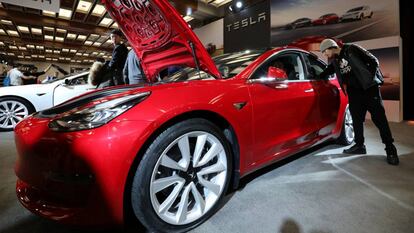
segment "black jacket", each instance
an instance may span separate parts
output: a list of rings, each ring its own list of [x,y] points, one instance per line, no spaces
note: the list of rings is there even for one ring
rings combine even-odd
[[[119,44],[114,47],[114,49],[112,54],[112,58],[110,61],[108,66],[109,70],[113,72],[113,85],[119,85],[124,84],[122,73],[124,67],[128,52],[128,50],[124,44]]]
[[[339,55],[335,57],[331,63],[328,66],[320,75],[322,78],[326,76],[331,74],[336,73],[339,82],[342,88],[344,83],[350,88],[354,88],[366,90],[371,87],[377,85],[381,85],[383,82],[382,74],[381,76],[379,69],[379,64],[377,58],[368,51],[361,47],[357,45],[353,44],[344,44]]]

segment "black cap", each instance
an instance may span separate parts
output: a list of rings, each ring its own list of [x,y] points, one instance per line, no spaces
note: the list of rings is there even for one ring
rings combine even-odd
[[[117,29],[113,29],[115,30],[112,30],[110,34],[119,35],[117,36],[123,37],[123,32],[122,34],[121,30]]]

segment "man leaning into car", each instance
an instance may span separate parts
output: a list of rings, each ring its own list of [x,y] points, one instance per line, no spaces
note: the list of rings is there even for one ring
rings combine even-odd
[[[394,142],[385,113],[379,87],[383,82],[383,78],[379,70],[379,64],[377,58],[368,51],[358,45],[352,44],[344,44],[341,48],[333,39],[324,39],[320,45],[320,50],[331,62],[325,70],[320,75],[322,78],[331,74],[336,73],[338,80],[345,95],[348,95],[349,103],[349,108],[352,116],[355,135],[355,145],[343,151],[343,153],[350,154],[366,154],[366,148],[364,144],[363,125],[367,111],[370,112],[373,122],[379,130],[382,141],[385,145],[385,149],[387,156],[387,162],[392,165],[398,165],[399,161],[397,151],[393,143]]]

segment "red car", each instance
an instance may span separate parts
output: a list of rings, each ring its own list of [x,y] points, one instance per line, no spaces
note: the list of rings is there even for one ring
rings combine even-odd
[[[106,8],[124,32],[140,59],[147,78],[154,83],[146,85],[122,86],[91,92],[49,109],[34,114],[19,123],[15,129],[15,138],[18,154],[15,170],[18,178],[16,189],[18,198],[24,207],[41,216],[71,225],[107,226],[123,224],[127,216],[131,215],[143,223],[150,231],[159,232],[185,231],[196,227],[217,211],[226,192],[237,187],[240,178],[258,169],[325,141],[336,140],[349,145],[353,140],[353,130],[346,97],[342,93],[335,77],[317,81],[315,77],[326,65],[311,54],[298,48],[290,47],[225,54],[212,59],[187,24],[167,0],[141,1],[120,1],[104,0]],[[160,82],[155,82],[159,73],[171,66],[182,67],[175,73],[166,77]]]
[[[338,23],[340,18],[339,17],[338,15],[334,13],[329,13],[331,14],[327,14],[323,15],[317,19],[316,19],[312,21],[312,25],[324,25],[329,24]]]

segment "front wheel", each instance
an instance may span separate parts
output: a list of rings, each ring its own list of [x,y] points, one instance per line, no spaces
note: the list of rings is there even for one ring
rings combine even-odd
[[[221,132],[219,128],[209,121],[202,119],[191,119],[176,124],[168,128],[157,137],[147,149],[135,173],[132,186],[131,200],[132,208],[136,216],[150,231],[159,232],[178,232],[187,231],[202,223],[216,211],[228,187],[232,167],[230,150],[226,139]]]
[[[351,114],[349,108],[349,106],[347,106],[345,112],[344,121],[343,119],[343,124],[340,136],[337,140],[337,143],[343,145],[349,145],[353,143],[355,135],[354,133],[353,122]]]
[[[0,131],[9,131],[13,130],[16,124],[35,111],[31,104],[26,101],[26,100],[14,97],[2,97],[0,100]]]

